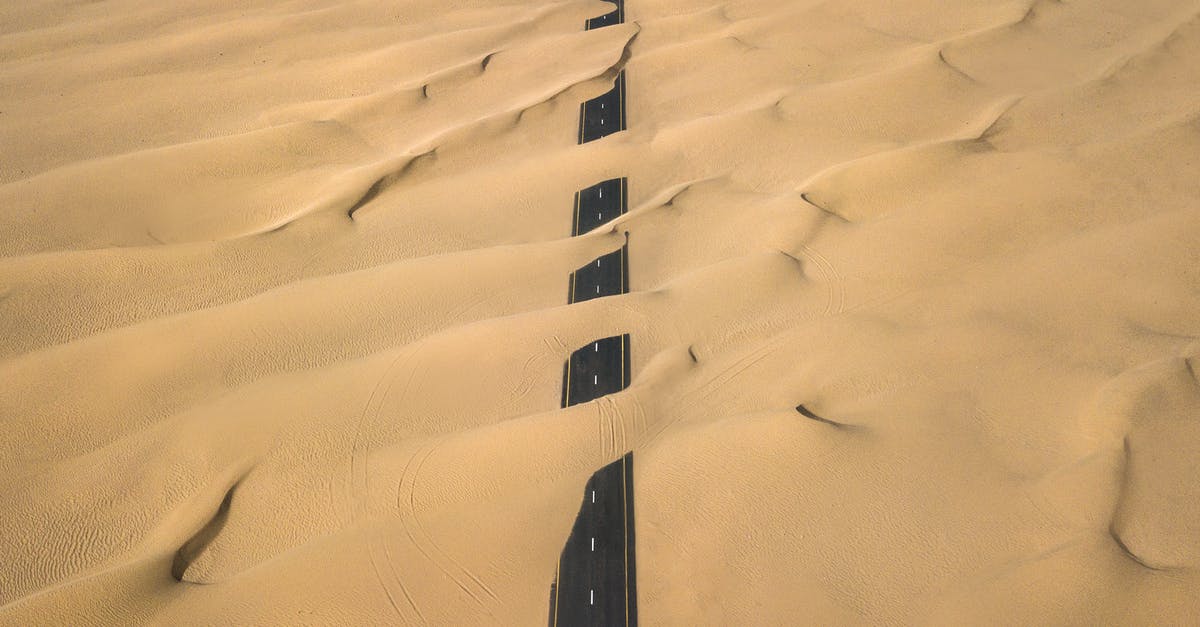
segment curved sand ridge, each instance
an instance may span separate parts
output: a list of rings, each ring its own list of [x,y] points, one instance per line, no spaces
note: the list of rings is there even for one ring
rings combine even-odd
[[[645,625],[859,623],[1181,623],[1198,613],[1200,357],[1200,189],[1194,175],[1200,150],[1200,4],[1179,1],[837,2],[630,0],[625,24],[584,32],[582,22],[611,8],[602,1],[516,4],[355,1],[115,3],[13,3],[0,9],[0,381],[0,624],[535,624],[545,620],[547,587],[588,475],[632,448],[637,456],[638,611]],[[588,340],[632,334],[632,387],[589,403],[558,410],[563,359]],[[564,305],[569,272],[622,244],[629,231],[631,293]],[[569,238],[573,192],[616,175],[629,177],[630,213],[585,236]],[[628,131],[576,146],[578,103],[607,91],[617,70],[626,70]]]

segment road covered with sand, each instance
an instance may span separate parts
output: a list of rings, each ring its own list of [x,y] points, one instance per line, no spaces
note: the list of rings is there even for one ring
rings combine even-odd
[[[591,473],[633,450],[636,462],[637,610],[643,625],[952,624],[1186,624],[1200,612],[1200,87],[1200,3],[1177,0],[842,0],[627,0],[623,23],[585,32],[582,24],[612,8],[602,1],[112,0],[98,4],[49,0],[0,8],[0,624],[543,624],[556,564]],[[563,360],[589,341],[630,334],[631,386],[594,401],[560,408]],[[629,293],[566,304],[570,273],[623,245],[628,231]],[[629,210],[609,227],[571,238],[574,193],[618,176],[626,178]],[[606,92],[624,70],[627,130],[579,146],[579,104]]]

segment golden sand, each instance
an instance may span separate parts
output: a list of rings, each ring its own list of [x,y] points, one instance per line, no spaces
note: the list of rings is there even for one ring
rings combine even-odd
[[[1199,5],[1179,0],[743,1],[627,0],[626,24],[583,32],[583,21],[611,8],[598,0],[533,3],[293,0],[48,2],[0,6],[0,624],[543,624],[556,562],[590,473],[630,449],[636,453],[638,603],[642,625],[961,624],[1194,624],[1200,612],[1200,30]],[[629,332],[634,382],[625,392],[560,411],[562,360],[589,340]],[[630,231],[630,294],[565,306],[568,273],[622,243]],[[569,238],[573,192],[616,175],[629,177],[630,211],[615,228]],[[616,67],[626,69],[629,132],[576,146],[578,104],[605,91]],[[835,426],[797,414],[800,403]]]

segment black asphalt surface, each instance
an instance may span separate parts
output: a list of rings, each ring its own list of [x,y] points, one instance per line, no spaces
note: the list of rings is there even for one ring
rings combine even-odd
[[[593,400],[602,396],[620,391],[628,387],[630,380],[630,336],[626,334],[596,340],[573,352],[564,366],[564,377],[562,391],[562,407],[568,407]]]
[[[614,219],[627,212],[627,178],[617,178],[606,180],[576,192],[571,236],[582,235]]]
[[[633,453],[627,453],[623,458],[595,472],[586,484],[583,503],[560,557],[550,595],[549,625],[554,626],[637,626],[633,493]],[[630,336],[626,334],[596,340],[573,352],[564,365],[561,404],[565,409],[628,388],[631,378]],[[628,292],[628,231],[625,244],[570,273],[568,304]],[[624,177],[603,181],[576,193],[571,236],[583,235],[627,212],[627,182]],[[619,72],[610,91],[581,104],[578,143],[583,144],[625,130],[625,75]],[[625,22],[623,0],[615,0],[615,10],[585,22],[588,30]]]
[[[551,588],[550,627],[569,626],[637,626],[634,514],[633,456],[631,452],[593,474],[585,488],[583,502],[558,564],[555,581]]]
[[[625,75],[623,69],[615,79],[613,88],[600,96],[584,102],[581,106],[579,129],[579,144],[586,143],[626,129],[625,122]]]
[[[585,30],[590,30],[616,24],[624,23],[624,0],[608,0],[615,3],[617,8],[607,14],[594,18],[590,19],[585,22]]]
[[[624,244],[620,249],[600,257],[573,272],[570,276],[570,283],[568,303],[576,303],[602,297],[628,293],[628,267],[626,263],[628,244]]]

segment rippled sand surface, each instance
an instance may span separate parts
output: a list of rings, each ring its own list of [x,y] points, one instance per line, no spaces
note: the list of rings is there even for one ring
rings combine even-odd
[[[954,624],[1188,624],[1200,614],[1200,93],[1200,4],[1175,0],[749,1],[627,0],[626,24],[583,32],[583,21],[612,7],[600,1],[45,1],[0,8],[0,624],[542,624],[557,560],[590,473],[629,450],[635,453],[638,604],[643,625]],[[591,339],[631,334],[633,382],[622,394],[558,410],[563,359]],[[631,293],[565,306],[568,273],[623,242],[628,230]],[[630,213],[587,236],[569,238],[573,192],[616,175],[629,177]],[[607,91],[618,69],[626,70],[628,131],[576,146],[579,102]]]

